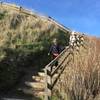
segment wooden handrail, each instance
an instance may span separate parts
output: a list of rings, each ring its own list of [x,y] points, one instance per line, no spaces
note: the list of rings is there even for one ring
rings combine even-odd
[[[61,63],[60,61],[60,63],[56,68],[51,74],[52,77],[57,71],[64,62],[68,57],[70,54],[69,52],[68,54],[64,59]]]
[[[53,92],[54,87],[56,84],[59,78],[68,64],[70,63],[70,60],[71,62],[73,58],[72,57],[68,57],[72,54],[73,54],[73,51],[71,50],[73,50],[77,51],[76,47],[78,46],[79,47],[84,45],[81,44],[77,45],[76,43],[76,46],[69,46],[64,49],[59,55],[60,56],[58,56],[47,65],[46,64],[45,71],[45,100],[51,100],[52,94],[52,90]],[[58,61],[58,66],[55,66],[56,61]],[[53,70],[54,65],[55,67]],[[57,75],[56,77],[54,76]],[[61,62],[60,60],[61,58]],[[82,41],[83,43],[83,40]]]
[[[69,48],[69,46],[65,48],[58,56],[47,65],[46,65],[45,69],[46,69],[51,66],[63,55]]]
[[[69,46],[65,48],[59,55],[60,56],[58,56],[47,65],[44,70],[45,72],[45,100],[49,100],[52,94],[52,91],[60,76],[64,70],[66,66],[67,65],[63,65],[65,61],[66,61],[70,54],[70,50],[69,52],[70,47]],[[55,66],[56,61],[60,62],[58,64],[58,66]],[[60,60],[58,60],[62,57],[63,57],[61,62]],[[53,69],[54,65],[55,67],[53,71]],[[68,59],[67,64],[69,61]],[[58,75],[55,77],[53,76]],[[65,57],[62,56],[65,55]]]

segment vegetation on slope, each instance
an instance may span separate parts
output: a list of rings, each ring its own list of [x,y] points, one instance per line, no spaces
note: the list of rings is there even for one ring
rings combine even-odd
[[[60,84],[60,88],[61,88],[59,96],[62,92],[63,93],[62,98],[64,98],[64,100],[99,100],[100,98],[100,39],[99,39],[88,37],[87,40],[87,44],[86,48],[82,47],[80,47],[79,51],[74,50],[74,54],[73,55],[74,59],[70,66],[67,66],[66,70],[65,70],[64,75],[62,75],[61,79],[62,81],[58,84]]]
[[[7,9],[7,7],[1,7],[0,5],[0,89],[4,89],[5,87],[9,87],[13,85],[22,73],[22,68],[27,68],[33,64],[34,64],[34,66],[38,65],[38,68],[47,64],[50,60],[48,56],[47,55],[48,50],[53,38],[57,38],[58,39],[60,44],[64,45],[68,45],[69,33],[66,33],[64,32],[58,27],[54,24],[46,19],[36,16],[37,15],[31,16],[27,15],[17,11],[15,11],[11,9]]]

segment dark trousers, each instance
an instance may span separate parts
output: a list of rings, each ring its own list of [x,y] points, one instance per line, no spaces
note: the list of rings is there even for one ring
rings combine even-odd
[[[55,61],[55,66],[58,66],[58,61]],[[53,59],[54,59],[58,56],[53,55]]]

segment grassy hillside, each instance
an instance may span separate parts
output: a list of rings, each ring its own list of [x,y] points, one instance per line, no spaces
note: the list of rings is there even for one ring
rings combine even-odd
[[[52,42],[53,38],[57,38],[60,44],[64,45],[68,45],[69,38],[69,34],[67,31],[66,33],[61,30],[60,28],[50,21],[44,18],[42,18],[34,14],[34,16],[28,15],[12,9],[7,8],[7,5],[6,7],[0,6],[0,89],[4,89],[5,87],[9,87],[13,85],[20,76],[21,76],[22,72],[19,72],[25,67],[27,68],[31,66],[32,65],[40,67],[42,67],[47,64],[50,60],[50,59],[47,55],[49,48]]]

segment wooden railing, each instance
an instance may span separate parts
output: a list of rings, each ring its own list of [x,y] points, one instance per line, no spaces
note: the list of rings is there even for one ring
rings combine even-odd
[[[67,48],[62,51],[60,55],[49,63],[45,68],[45,100],[51,100],[52,94],[53,89],[59,78],[63,72],[65,68],[71,60],[71,58],[69,57],[71,53],[69,45]],[[58,65],[56,67],[55,64],[57,61]]]
[[[81,47],[85,47],[86,43],[84,43],[85,39],[85,36],[80,35],[79,38],[80,36],[79,41],[78,39],[75,46],[69,46],[64,49],[59,55],[58,57],[57,57],[48,64],[45,68],[45,100],[51,100],[52,95],[53,91],[54,88],[56,84],[64,70],[69,64],[71,62],[74,60],[74,51],[78,52],[80,51],[78,51],[79,47],[83,46]],[[55,64],[57,61],[58,63],[58,64],[56,67]]]

